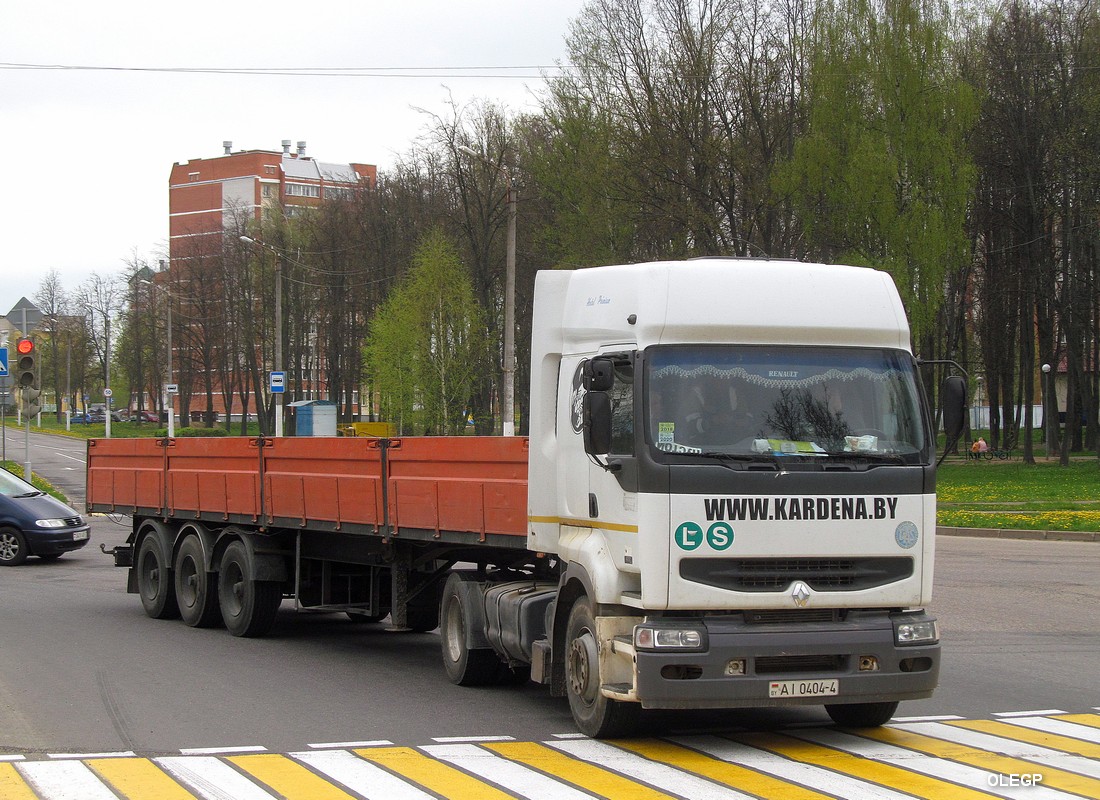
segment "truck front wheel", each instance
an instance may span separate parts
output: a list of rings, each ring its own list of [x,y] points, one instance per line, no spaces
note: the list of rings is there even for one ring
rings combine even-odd
[[[449,679],[454,684],[464,686],[481,686],[495,682],[500,668],[500,660],[491,649],[471,649],[468,645],[467,633],[470,622],[465,608],[461,586],[467,579],[460,573],[452,573],[445,585],[440,611],[440,636],[443,663]]]
[[[862,728],[879,727],[889,721],[893,716],[899,704],[896,700],[892,702],[839,704],[825,705],[827,713],[838,726],[853,728]]]
[[[174,580],[175,592],[181,616],[184,622],[191,627],[215,627],[220,621],[220,611],[217,594],[217,582],[210,580],[205,568],[202,546],[196,534],[190,534],[185,537],[176,555],[174,571]]]
[[[279,582],[255,580],[245,544],[235,541],[228,545],[221,559],[218,580],[218,596],[221,613],[227,629],[233,636],[249,638],[262,636],[269,632],[275,621],[282,598],[282,586]]]
[[[593,738],[613,738],[629,735],[637,729],[641,708],[635,703],[625,703],[607,698],[600,691],[601,682],[595,621],[591,603],[587,597],[581,597],[574,603],[568,619],[565,649],[567,694],[574,721],[582,732]]]

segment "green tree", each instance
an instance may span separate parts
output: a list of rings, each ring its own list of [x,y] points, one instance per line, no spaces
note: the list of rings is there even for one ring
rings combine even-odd
[[[793,158],[777,179],[792,197],[816,256],[883,268],[894,276],[913,325],[915,338],[922,345],[932,329],[944,292],[946,274],[963,267],[969,258],[965,222],[975,178],[966,140],[977,112],[971,88],[960,79],[949,51],[950,11],[933,0],[838,0],[823,4],[818,11],[809,84],[808,130],[796,144]]]
[[[366,351],[367,369],[380,398],[383,414],[398,424],[401,431],[447,434],[462,433],[475,380],[486,371],[488,347],[483,314],[475,298],[469,274],[458,256],[455,246],[438,230],[427,235],[414,254],[412,268],[402,283],[393,290],[371,322]]]

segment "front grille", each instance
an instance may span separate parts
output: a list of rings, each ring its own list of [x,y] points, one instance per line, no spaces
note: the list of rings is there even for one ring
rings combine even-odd
[[[837,609],[792,609],[790,610],[750,610],[743,612],[743,619],[748,624],[790,624],[813,623],[829,623],[841,621],[841,611]]]
[[[755,673],[759,676],[774,676],[815,672],[834,672],[841,671],[845,665],[845,656],[839,655],[807,655],[795,656],[786,656],[759,657],[755,659]]]
[[[685,559],[680,562],[680,575],[684,580],[729,590],[747,592],[783,592],[796,581],[802,581],[815,591],[854,591],[880,586],[910,577],[913,573],[913,559],[909,557],[869,557],[865,558],[768,558],[750,559],[700,558]]]
[[[78,516],[74,517],[64,518],[65,525],[68,527],[76,527],[82,525],[83,521],[81,517]]]

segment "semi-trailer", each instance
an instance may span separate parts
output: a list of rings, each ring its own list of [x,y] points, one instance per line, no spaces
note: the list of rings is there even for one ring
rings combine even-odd
[[[538,273],[532,327],[529,435],[525,437],[232,437],[91,440],[88,445],[87,510],[131,515],[133,531],[113,553],[150,618],[180,617],[190,626],[224,625],[235,637],[266,635],[286,599],[298,610],[342,612],[400,630],[439,630],[443,667],[453,683],[473,686],[527,676],[567,699],[579,730],[594,737],[628,735],[642,709],[715,709],[820,704],[840,725],[873,726],[887,722],[901,700],[929,697],[937,685],[940,661],[938,621],[924,608],[931,600],[935,539],[935,430],[899,294],[887,273],[866,268],[767,260],[701,259]],[[956,437],[964,422],[965,382],[950,377],[941,391],[946,432]]]

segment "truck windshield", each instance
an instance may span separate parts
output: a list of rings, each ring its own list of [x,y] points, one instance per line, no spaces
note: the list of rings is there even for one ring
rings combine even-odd
[[[928,445],[912,358],[904,351],[871,348],[721,345],[652,347],[647,355],[646,434],[649,445],[663,452],[771,459],[787,457],[864,459],[913,463],[926,457]]]

